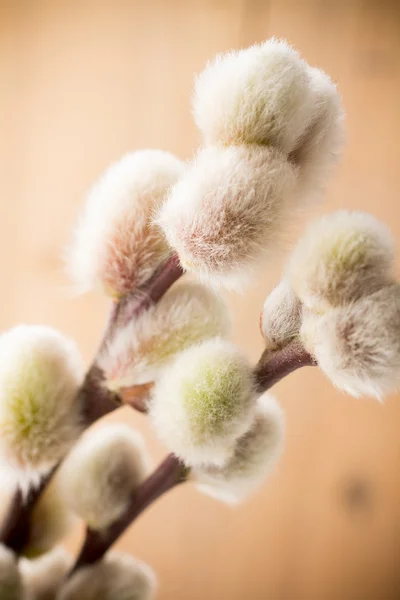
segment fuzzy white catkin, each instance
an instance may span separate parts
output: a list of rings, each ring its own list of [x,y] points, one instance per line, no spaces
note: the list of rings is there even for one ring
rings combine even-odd
[[[100,530],[106,528],[119,518],[128,506],[132,494],[150,471],[150,460],[147,454],[144,441],[138,432],[124,425],[118,424],[111,424],[88,432],[76,446],[67,458],[59,473],[60,485],[62,486],[65,500],[71,509],[93,529]]]
[[[24,600],[23,595],[23,586],[21,577],[18,568],[17,558],[12,552],[3,545],[0,544],[0,598],[3,600]]]
[[[147,565],[127,555],[114,552],[110,552],[101,561],[91,566],[81,568],[64,584],[56,600],[153,600],[156,588],[156,580],[153,570]]]
[[[107,170],[90,192],[67,257],[67,262],[70,273],[79,290],[83,292],[93,288],[99,288],[113,296],[121,297],[135,289],[146,281],[169,252],[165,239],[157,227],[152,224],[153,214],[163,200],[169,189],[183,173],[183,163],[170,153],[159,150],[142,150],[126,155]]]
[[[0,457],[18,479],[23,488],[30,482],[49,472],[59,459],[64,456],[81,432],[80,417],[80,406],[77,399],[77,391],[83,378],[83,364],[75,344],[70,340],[51,328],[42,326],[21,325],[0,335]]]
[[[237,439],[249,429],[253,417],[255,404],[251,366],[234,345],[228,342],[217,339],[202,343],[183,352],[172,362],[156,383],[154,390],[149,415],[159,439],[186,464],[192,466],[207,464],[223,465],[233,454]]]
[[[291,152],[311,121],[313,104],[306,63],[300,58],[299,54],[284,41],[271,39],[263,43],[243,50],[218,55],[197,78],[193,103],[196,123],[203,134],[206,144],[220,143],[225,145],[250,144],[260,144],[274,146],[286,153]]]
[[[117,331],[104,348],[98,360],[98,365],[103,371],[107,387],[113,390],[154,381],[162,369],[174,355],[192,345],[216,336],[226,337],[230,329],[230,321],[226,304],[204,286],[194,283],[185,283],[173,286],[162,298],[159,302]]]
[[[381,399],[388,393],[396,391],[400,386],[400,284],[396,284],[386,287],[347,306],[333,309],[320,316],[310,313],[304,317],[301,332],[302,341],[309,352],[314,355],[320,367],[334,384],[340,389],[354,396],[371,396]]]
[[[302,307],[300,301],[294,293],[288,281],[285,279],[278,284],[267,298],[264,304],[261,316],[261,330],[266,343],[266,347],[274,349],[285,345],[299,333],[301,325],[302,313]]]
[[[284,433],[284,419],[282,410],[274,398],[270,394],[265,394],[258,399],[254,421],[250,429],[237,442],[235,453],[224,467],[211,467],[194,470],[190,477],[197,483],[199,490],[215,498],[230,504],[234,504],[242,501],[257,489],[276,465],[283,451]]]
[[[298,243],[292,254],[288,264],[287,274],[289,281],[300,300],[313,311],[322,312],[333,306],[341,306],[374,292],[394,281],[392,273],[394,252],[394,244],[392,236],[386,225],[365,212],[339,211],[330,215],[324,216],[312,224]]]
[[[309,84],[313,100],[314,107],[311,122],[290,154],[290,159],[299,166],[299,174],[296,192],[299,195],[306,195],[310,198],[318,196],[325,186],[326,181],[332,170],[338,161],[344,141],[344,115],[341,98],[336,86],[327,74],[319,69],[308,67]]]
[[[77,522],[76,518],[70,510],[56,475],[41,495],[32,512],[30,523],[28,539],[22,553],[25,557],[35,558],[49,551],[65,537],[70,533]]]
[[[276,249],[275,242],[286,221],[288,206],[291,202],[298,170],[279,150],[255,145],[232,147],[208,147],[201,149],[183,177],[172,189],[157,218],[158,223],[163,229],[169,242],[177,251],[184,267],[195,272],[208,283],[224,286],[229,289],[241,289],[248,281],[261,260]]]
[[[60,546],[39,558],[33,560],[21,559],[19,563],[25,589],[25,595],[23,600],[56,600],[56,595],[65,577],[73,565],[73,556]]]

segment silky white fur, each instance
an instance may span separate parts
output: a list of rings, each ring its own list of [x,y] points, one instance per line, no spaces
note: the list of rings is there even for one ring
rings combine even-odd
[[[126,426],[119,424],[111,424],[88,432],[74,448],[62,467],[59,476],[65,500],[72,510],[85,521],[88,526],[96,530],[104,529],[116,521],[126,509],[129,503],[131,495],[147,475],[150,469],[150,461],[141,435],[136,431]]]
[[[301,301],[309,308],[319,312],[327,310],[330,306],[339,306],[358,299],[379,289],[394,280],[392,273],[394,250],[394,242],[389,229],[381,222],[371,215],[361,212],[339,211],[323,217],[311,224],[303,237],[299,241],[290,258],[287,272],[290,283]]]
[[[207,144],[220,143],[226,145],[249,144],[253,143],[273,146],[287,153],[293,150],[298,139],[304,132],[312,116],[312,97],[307,70],[307,64],[300,58],[299,54],[284,41],[273,39],[243,50],[218,55],[197,78],[194,99],[194,113],[196,122],[203,135]]]
[[[197,482],[200,491],[230,504],[234,504],[242,501],[257,489],[276,465],[283,451],[284,433],[284,418],[282,410],[274,398],[265,392],[258,400],[254,420],[249,430],[237,442],[234,456],[222,467],[211,467],[194,470],[190,477]]]
[[[18,479],[22,488],[49,471],[68,450],[80,433],[80,407],[77,401],[77,390],[83,378],[83,367],[79,353],[74,343],[53,329],[42,326],[21,325],[0,335],[0,457]]]
[[[267,347],[274,348],[280,347],[285,345],[299,333],[302,315],[302,306],[287,280],[283,279],[272,291],[265,301],[261,317],[261,328]]]
[[[251,367],[235,346],[226,341],[215,339],[192,347],[178,355],[156,383],[149,415],[158,436],[163,443],[189,466],[194,466],[206,464],[223,465],[232,455],[235,448],[236,440],[248,430],[252,421],[255,405]]]
[[[286,220],[288,207],[294,205],[296,201],[292,194],[296,181],[297,169],[279,150],[255,145],[250,146],[242,145],[228,148],[212,146],[201,149],[186,173],[172,189],[158,216],[157,221],[163,229],[169,242],[177,251],[184,268],[195,271],[206,282],[239,290],[250,278],[261,259],[276,250],[276,240]]]
[[[202,285],[194,283],[184,283],[173,286],[156,305],[152,306],[125,326],[119,328],[103,350],[98,360],[99,367],[103,370],[107,386],[113,390],[154,381],[158,376],[161,370],[175,354],[194,344],[216,336],[226,337],[230,329],[230,321],[226,304],[218,297]]]
[[[18,569],[17,558],[10,550],[3,545],[0,544],[0,598],[3,600],[23,600],[23,586],[20,574]]]
[[[313,101],[313,113],[311,121],[289,156],[292,161],[299,166],[299,175],[296,193],[300,195],[305,195],[309,198],[317,197],[323,189],[332,170],[338,161],[344,141],[344,116],[341,98],[336,86],[327,74],[319,69],[308,67],[309,84]]]
[[[153,570],[147,565],[125,554],[111,552],[101,561],[90,566],[79,569],[63,586],[57,600],[152,600],[155,594],[156,586],[156,580]]]
[[[183,173],[183,163],[170,153],[159,150],[142,150],[126,155],[107,170],[90,192],[73,241],[68,254],[69,271],[79,290],[84,292],[92,288],[100,288],[113,296],[122,296],[144,283],[168,254],[168,249],[161,233],[152,223],[153,213],[162,201],[168,190]]]
[[[75,515],[71,512],[66,500],[64,493],[59,483],[58,477],[55,477],[41,495],[33,510],[31,518],[28,538],[22,553],[26,557],[37,557],[52,549],[65,537],[70,533],[77,522]]]
[[[320,367],[337,387],[354,396],[371,396],[381,399],[387,394],[400,388],[400,284],[395,284],[386,287],[347,306],[329,310],[322,316],[311,314],[305,315],[301,331],[302,340],[308,351],[314,355]]]
[[[55,600],[57,597],[57,593],[65,577],[73,565],[73,556],[60,546],[39,558],[33,560],[21,559],[19,565],[25,588],[25,595],[23,600]]]

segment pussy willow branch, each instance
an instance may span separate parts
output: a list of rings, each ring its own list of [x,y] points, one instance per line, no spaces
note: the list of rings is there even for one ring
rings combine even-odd
[[[177,255],[173,253],[142,287],[113,305],[96,357],[108,342],[118,327],[129,322],[161,299],[168,289],[184,274]],[[123,404],[127,404],[141,412],[146,412],[146,402],[149,392],[149,386],[141,386],[137,389],[127,388],[120,394],[110,392],[103,384],[103,375],[96,363],[95,358],[78,393],[78,400],[82,407],[83,429],[87,428],[99,419],[118,408]],[[30,488],[25,496],[19,488],[15,492],[4,520],[0,527],[0,542],[18,553],[22,552],[29,536],[29,525],[32,512],[40,496],[50,482],[59,465],[56,465],[52,472],[41,480],[38,486]]]
[[[139,488],[133,495],[128,509],[108,530],[99,532],[87,528],[84,542],[82,548],[72,572],[87,564],[91,564],[101,559],[120,536],[145,509],[167,491],[186,480],[189,470],[173,455],[169,455],[157,469]],[[301,367],[317,365],[315,361],[311,355],[307,353],[300,341],[294,340],[286,346],[275,351],[267,350],[263,353],[253,372],[257,391],[261,394],[269,389],[283,378]]]
[[[101,559],[111,546],[137,517],[151,504],[156,501],[159,497],[173,488],[186,480],[188,469],[172,454],[165,459],[153,473],[135,492],[132,496],[129,507],[125,513],[113,524],[105,531],[98,532],[87,528],[86,533],[85,540],[72,572],[76,571],[80,566],[91,564]]]

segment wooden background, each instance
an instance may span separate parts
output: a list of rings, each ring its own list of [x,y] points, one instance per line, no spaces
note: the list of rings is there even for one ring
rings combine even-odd
[[[129,150],[145,147],[161,147],[188,159],[199,141],[188,106],[194,74],[218,51],[245,46],[274,35],[288,38],[310,62],[323,68],[339,83],[347,113],[348,141],[341,167],[327,194],[326,202],[314,212],[350,207],[365,209],[385,220],[400,238],[400,2],[341,0],[64,0],[0,0],[0,328],[5,328],[22,321],[48,323],[76,337],[88,362],[96,345],[107,310],[107,301],[94,295],[76,299],[71,296],[60,258],[87,188],[107,164]],[[189,488],[175,491],[149,510],[122,539],[120,546],[152,564],[160,576],[159,600],[392,600],[400,598],[400,398],[389,398],[384,406],[370,400],[355,400],[337,393],[315,368],[292,375],[275,389],[286,412],[288,436],[285,454],[276,473],[258,494],[238,510],[227,508]],[[237,318],[236,339],[255,361],[262,348],[257,319],[263,299],[279,277],[281,263],[278,259],[261,273],[258,286],[246,296],[229,298]],[[147,434],[145,419],[124,412],[117,417],[136,423]],[[162,450],[148,435],[157,458]],[[76,548],[78,534],[70,541]]]

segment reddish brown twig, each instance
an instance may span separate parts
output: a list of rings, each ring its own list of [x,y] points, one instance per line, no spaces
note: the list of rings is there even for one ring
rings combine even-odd
[[[296,339],[280,349],[272,351],[268,349],[264,351],[259,361],[254,370],[254,374],[257,391],[261,393],[268,390],[282,379],[299,368],[306,366],[313,366],[317,365],[315,360],[305,349],[299,340]]]

